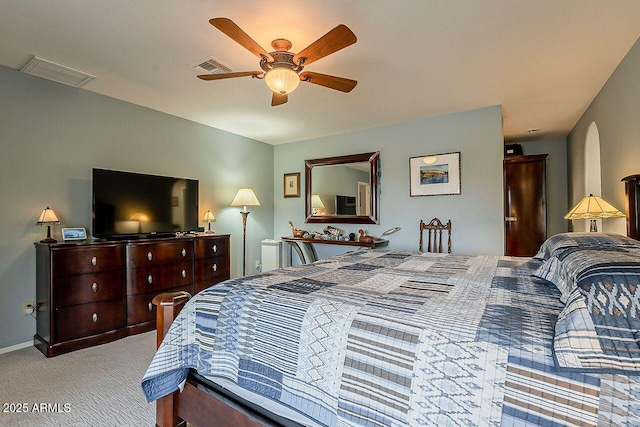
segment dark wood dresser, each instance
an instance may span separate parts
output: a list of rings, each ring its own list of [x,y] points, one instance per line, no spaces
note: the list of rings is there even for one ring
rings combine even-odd
[[[158,293],[182,290],[193,293],[230,278],[229,235],[205,235],[184,237],[119,241],[101,241],[47,244],[35,243],[37,268],[36,275],[37,333],[35,337],[35,346],[48,357],[87,347],[112,341],[130,335],[155,329],[155,306],[150,302]]]

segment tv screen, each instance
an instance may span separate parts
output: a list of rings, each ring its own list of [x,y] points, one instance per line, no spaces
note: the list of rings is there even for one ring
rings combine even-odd
[[[93,236],[99,238],[114,238],[120,236],[139,236],[166,235],[181,232],[198,230],[198,180],[135,173],[94,168],[92,176],[93,201],[92,232]]]

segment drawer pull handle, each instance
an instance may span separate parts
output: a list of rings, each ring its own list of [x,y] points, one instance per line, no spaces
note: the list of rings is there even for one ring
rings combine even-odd
[[[182,257],[186,257],[187,253],[186,249],[184,247],[181,251],[181,253]]]
[[[151,284],[153,283],[153,279],[152,275],[148,275],[147,280],[148,283]]]
[[[212,267],[212,268],[214,272],[217,271],[217,264],[214,263]]]
[[[98,320],[98,316],[97,313],[93,313],[92,318],[92,319],[95,324]]]
[[[153,310],[153,306],[152,302],[149,302],[148,305],[148,310],[151,311]]]
[[[97,264],[97,257],[93,256],[91,259],[91,264],[94,266],[98,265]]]
[[[153,256],[152,252],[148,252],[147,257],[147,258],[150,262],[153,258]]]
[[[187,274],[186,270],[183,269],[181,272],[181,276],[184,278],[186,278]]]
[[[91,288],[94,293],[97,292],[98,288],[98,284],[95,282],[94,282],[91,287]]]
[[[217,245],[214,244],[212,247],[212,249],[214,253],[217,252]]]

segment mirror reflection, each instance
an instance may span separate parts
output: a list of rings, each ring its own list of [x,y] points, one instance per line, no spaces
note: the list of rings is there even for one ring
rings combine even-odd
[[[378,223],[378,204],[376,190],[379,152],[329,158],[306,160],[306,198],[306,222],[366,223]]]

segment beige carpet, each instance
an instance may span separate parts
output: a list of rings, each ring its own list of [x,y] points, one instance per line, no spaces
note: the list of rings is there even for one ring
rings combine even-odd
[[[103,345],[73,352],[48,359],[34,347],[27,348],[0,355],[0,401],[2,408],[0,415],[0,426],[155,426],[155,404],[147,404],[139,384],[155,352],[155,330]],[[27,413],[4,412],[17,409],[6,406],[10,403],[27,404]],[[41,408],[46,412],[34,411]]]

